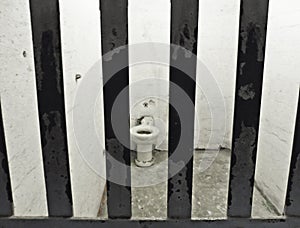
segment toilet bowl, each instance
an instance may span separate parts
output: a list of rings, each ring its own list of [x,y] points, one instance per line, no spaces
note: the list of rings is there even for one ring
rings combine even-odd
[[[142,167],[146,167],[151,166],[154,162],[153,153],[152,155],[153,149],[153,145],[155,145],[159,133],[159,129],[153,125],[154,122],[152,117],[145,117],[141,120],[141,124],[133,127],[130,129],[130,133],[133,141],[134,142],[136,143],[136,147],[137,157],[135,160],[136,165]]]

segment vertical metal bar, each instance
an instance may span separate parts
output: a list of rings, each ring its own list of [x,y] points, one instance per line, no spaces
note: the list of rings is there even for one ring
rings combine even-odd
[[[3,120],[2,116],[1,101],[0,102],[0,217],[4,216],[5,217],[12,216],[13,214],[13,204],[11,186],[10,180],[10,176],[8,164],[7,154],[5,138]]]
[[[187,51],[196,55],[197,53],[198,13],[198,0],[171,0],[171,44],[177,45],[177,47],[171,47],[170,60],[170,82],[175,84],[181,88],[193,103],[193,106],[185,109],[183,114],[189,121],[185,122],[185,126],[182,126],[181,117],[176,109],[182,102],[180,95],[176,93],[175,88],[170,83],[169,113],[169,145],[168,176],[168,218],[177,219],[191,218],[192,182],[194,138],[194,114],[196,70],[196,58],[188,55]],[[179,156],[173,156],[178,145],[180,139],[183,134],[185,138],[181,144],[179,153],[182,154]],[[175,67],[181,65],[185,68],[190,69],[191,75],[187,75]],[[183,162],[185,163],[182,169],[175,174],[173,173],[176,168],[175,165]],[[183,161],[180,159],[184,157],[190,159]],[[178,46],[182,47],[178,50]],[[174,55],[176,52],[176,58]]]
[[[102,62],[104,86],[103,90],[104,100],[105,136],[105,147],[107,152],[106,161],[107,191],[108,218],[131,218],[131,192],[130,151],[129,146],[130,142],[129,119],[129,90],[123,91],[122,103],[118,107],[117,119],[121,121],[116,125],[122,126],[123,138],[123,142],[118,139],[114,131],[111,116],[113,107],[115,100],[120,92],[129,85],[128,56],[128,49],[126,45],[128,44],[128,0],[100,0],[101,22],[102,54],[104,55],[119,48],[119,50],[107,58],[103,58]],[[109,74],[116,69],[121,61],[126,67],[112,75]]]
[[[59,7],[58,0],[30,0],[31,19],[32,27],[34,54],[39,115],[41,139],[44,167],[47,195],[48,210],[49,216],[58,216],[67,217],[72,216],[72,199],[70,177],[69,163],[67,143],[66,121],[65,116],[64,91],[62,70],[61,43],[60,28]]]
[[[263,74],[266,36],[268,9],[268,0],[241,0],[240,22],[237,73],[235,99],[232,147],[229,188],[228,205],[228,216],[233,217],[251,217],[252,198],[257,150],[257,143],[259,127]]]
[[[300,156],[300,103],[300,92],[299,94],[298,107],[295,128],[293,145],[292,154],[288,182],[287,191],[285,212],[287,216],[300,216],[300,160],[299,162]]]

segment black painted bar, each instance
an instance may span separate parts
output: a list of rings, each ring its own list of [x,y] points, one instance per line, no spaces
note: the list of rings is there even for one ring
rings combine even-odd
[[[300,160],[299,162],[300,156],[300,103],[300,94],[299,92],[299,97],[297,115],[296,119],[294,137],[292,153],[291,160],[289,175],[287,190],[285,213],[288,216],[299,216],[300,218]]]
[[[239,218],[222,220],[144,220],[140,221],[134,220],[120,220],[116,219],[106,220],[96,220],[72,219],[50,218],[51,219],[43,218],[37,219],[27,218],[29,219],[24,218],[20,219],[14,218],[0,218],[0,225],[6,228],[16,228],[14,227],[23,228],[41,228],[39,227],[48,228],[95,228],[113,228],[117,227],[128,228],[157,228],[166,227],[170,228],[172,227],[177,228],[181,227],[188,228],[231,228],[235,227],[252,228],[285,228],[298,227],[300,223],[300,218],[274,219],[243,219]]]
[[[236,86],[235,101],[231,160],[229,190],[228,201],[228,216],[233,217],[251,217],[252,199],[255,170],[260,113],[262,88],[264,64],[267,25],[268,7],[268,0],[241,0],[239,38],[237,73]]]
[[[48,210],[49,216],[58,216],[67,217],[72,216],[72,197],[67,142],[66,121],[65,114],[63,76],[61,50],[60,22],[59,15],[59,7],[58,0],[30,0],[30,6],[32,29],[35,65],[37,92],[39,116],[42,149],[47,195]]]
[[[196,68],[196,60],[195,56],[191,56],[191,54],[197,55],[198,15],[198,0],[171,0],[171,44],[177,45],[177,47],[171,47],[170,60],[170,82],[179,86],[185,93],[193,104],[192,107],[187,107],[180,115],[176,107],[182,105],[182,97],[175,91],[175,87],[170,86],[169,111],[169,138],[168,185],[168,218],[177,219],[186,219],[191,217],[192,190],[194,135],[194,118],[195,90]],[[174,175],[173,170],[176,169],[176,164],[179,164],[184,161],[184,167]],[[183,71],[175,67],[181,65],[185,68],[189,69],[190,75],[186,75]],[[174,156],[176,148],[179,149],[180,155]],[[180,140],[184,136],[179,148],[177,148]],[[182,119],[189,119],[187,122]],[[181,48],[177,49],[179,45]]]
[[[128,44],[128,17],[127,0],[100,0],[101,22],[102,54],[110,57],[102,59],[104,89],[103,87],[104,103],[105,135],[105,146],[107,154],[106,159],[107,194],[108,218],[131,218],[131,193],[130,150],[128,145],[130,144],[129,117],[129,89],[123,94],[122,103],[118,108],[117,118],[120,122],[115,124],[122,126],[123,138],[123,144],[116,136],[113,128],[111,116],[113,106],[116,98],[121,91],[129,85],[129,76],[128,67],[126,67],[110,76],[110,73],[117,69],[121,61],[126,66],[128,66],[128,49],[126,45]],[[107,53],[121,47],[118,51],[111,55]],[[124,140],[128,144],[124,146]]]
[[[13,204],[11,186],[10,180],[10,176],[8,164],[7,154],[5,138],[4,127],[3,122],[1,104],[1,100],[0,103],[0,217],[8,217],[13,215]]]

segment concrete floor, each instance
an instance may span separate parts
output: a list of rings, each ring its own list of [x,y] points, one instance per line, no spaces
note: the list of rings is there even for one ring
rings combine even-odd
[[[207,151],[197,150],[194,154],[194,167],[193,188],[192,219],[207,219],[226,218],[229,173],[230,155],[230,151],[225,149],[219,151],[213,150]],[[137,167],[134,163],[135,154],[132,154],[132,219],[167,219],[167,152],[155,152],[155,163],[152,167],[144,168]],[[255,190],[252,212],[252,217],[261,218],[275,218],[277,215],[269,201],[262,196],[259,191]],[[105,218],[107,217],[106,203],[104,198],[102,207],[99,216]]]

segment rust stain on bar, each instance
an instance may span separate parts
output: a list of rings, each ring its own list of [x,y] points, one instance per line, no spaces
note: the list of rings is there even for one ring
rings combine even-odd
[[[71,186],[67,140],[66,123],[64,99],[63,77],[62,72],[61,39],[60,32],[59,7],[58,0],[30,0],[31,19],[34,51],[37,91],[39,117],[42,151],[46,186],[48,210],[49,216],[62,217],[69,217],[73,215]]]
[[[181,88],[187,95],[189,101],[182,101],[183,98],[176,93],[175,88],[170,84],[169,113],[169,140],[168,151],[169,155],[168,164],[168,218],[175,219],[187,219],[191,217],[192,199],[192,184],[194,137],[194,116],[196,69],[197,40],[198,30],[198,0],[171,0],[171,44],[173,44],[170,51],[170,82],[175,84]],[[187,108],[179,115],[177,108],[182,102],[192,102],[192,107]],[[189,69],[190,75],[186,75],[182,70],[175,67],[180,65],[184,68]],[[179,145],[179,141],[183,142]]]
[[[238,58],[236,88],[234,116],[232,146],[232,150],[229,187],[228,200],[228,217],[251,217],[251,212],[255,170],[260,113],[263,76],[266,36],[268,9],[269,0],[241,0]]]
[[[129,72],[127,67],[117,72],[114,71],[118,66],[119,62],[123,62],[128,67],[128,62],[128,1],[126,0],[100,0],[101,20],[102,56],[104,56],[102,63],[104,87],[103,89],[104,103],[105,140],[106,154],[107,197],[108,215],[109,218],[131,218],[131,185],[130,156],[130,148],[127,148],[130,143],[129,118],[129,90],[122,98],[121,107],[117,107],[120,111],[116,114],[118,120],[122,120],[122,123],[117,123],[118,126],[122,126],[125,135],[124,137],[127,145],[123,145],[116,136],[113,128],[111,116],[112,108],[119,93],[129,85]],[[111,77],[110,72],[114,73]]]

